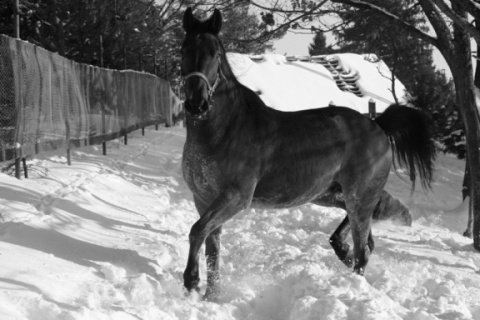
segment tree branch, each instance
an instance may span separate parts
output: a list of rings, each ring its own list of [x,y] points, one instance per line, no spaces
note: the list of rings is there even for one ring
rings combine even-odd
[[[295,11],[295,13],[299,13],[300,15],[292,19],[288,19],[285,23],[278,25],[275,29],[261,35],[261,36],[252,39],[236,40],[239,42],[252,42],[259,41],[263,42],[267,41],[277,32],[298,21],[302,19],[310,16],[323,14],[328,13],[335,13],[330,10],[317,10],[322,6],[328,1],[324,0],[307,11]],[[269,8],[259,5],[251,1],[250,3],[262,9],[271,11],[282,12],[287,12],[284,10]]]
[[[475,27],[475,26],[468,22],[468,20],[459,15],[455,12],[442,0],[429,0],[432,2],[449,18],[455,23],[465,30],[480,44],[480,33]],[[462,7],[463,7],[463,3],[459,2]]]
[[[452,0],[455,2],[459,4],[470,14],[477,20],[480,20],[480,3],[470,0]]]
[[[405,30],[418,37],[424,41],[434,46],[437,46],[437,38],[433,37],[412,25],[404,21],[396,15],[388,11],[383,8],[362,0],[331,0],[332,2],[337,3],[348,5],[360,9],[366,9],[382,15],[398,25]]]

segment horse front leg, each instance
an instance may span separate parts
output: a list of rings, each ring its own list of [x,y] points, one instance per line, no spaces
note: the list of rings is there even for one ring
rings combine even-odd
[[[215,299],[214,297],[218,296],[218,290],[220,278],[219,275],[219,262],[221,241],[221,237],[222,227],[220,226],[208,235],[205,241],[205,253],[207,265],[207,291],[204,296],[210,299]],[[198,198],[199,197],[194,196],[194,202],[198,212],[201,216],[207,212],[208,205]]]
[[[217,235],[214,231],[236,214],[250,205],[252,193],[247,193],[247,197],[246,195],[237,190],[229,189],[221,193],[212,203],[199,219],[192,227],[189,236],[190,247],[187,264],[184,274],[184,285],[188,291],[194,290],[199,291],[198,285],[200,280],[198,263],[199,259],[199,251],[206,238],[214,232],[211,238],[207,242],[207,249],[210,254],[216,252],[216,255],[210,259],[212,273],[211,272],[212,279],[206,284],[208,285],[206,293],[210,295],[204,298],[214,300],[218,295],[219,289],[219,283],[218,276],[215,280],[215,273],[218,273],[218,260],[219,230]]]
[[[219,260],[220,256],[221,236],[222,228],[221,226],[216,229],[212,231],[205,241],[205,252],[207,267],[207,289],[205,295],[205,299],[210,300],[215,300],[218,298],[219,294],[220,274],[219,276]]]

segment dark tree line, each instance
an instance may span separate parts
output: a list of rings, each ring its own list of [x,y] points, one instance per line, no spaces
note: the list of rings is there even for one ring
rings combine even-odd
[[[178,52],[183,36],[181,25],[184,10],[188,7],[195,7],[196,14],[208,16],[213,7],[205,1],[151,0],[91,0],[73,1],[51,0],[20,0],[20,38],[45,48],[75,61],[99,66],[102,62],[104,67],[114,69],[130,69],[150,72],[170,80],[178,81]],[[257,41],[267,30],[260,14],[250,13],[247,5],[233,5],[228,1],[216,3],[223,8],[224,18],[227,22],[222,35],[228,50],[247,53],[260,53],[272,46],[270,39],[281,36],[282,32],[270,34],[261,41]],[[0,5],[0,33],[13,36],[13,0],[3,0]]]

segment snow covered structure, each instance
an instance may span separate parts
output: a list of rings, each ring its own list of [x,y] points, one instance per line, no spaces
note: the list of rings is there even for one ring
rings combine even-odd
[[[371,98],[376,102],[377,112],[381,112],[395,101],[392,91],[391,72],[385,63],[372,54],[361,55],[348,53],[322,56],[302,57],[287,57],[280,55],[270,54],[251,56],[235,53],[228,53],[227,57],[234,72],[240,82],[258,93],[265,103],[269,106],[279,110],[290,111],[325,107],[332,103],[338,106],[346,106],[363,113],[368,113],[368,102]],[[396,78],[395,83],[395,92],[400,103],[406,103],[406,91],[404,85]]]

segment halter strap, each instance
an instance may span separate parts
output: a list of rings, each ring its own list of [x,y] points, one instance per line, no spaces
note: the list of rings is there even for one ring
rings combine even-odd
[[[221,65],[221,59],[219,55],[218,57],[219,61],[218,70],[214,84],[211,86],[208,79],[203,73],[199,72],[192,72],[183,77],[183,82],[185,83],[187,79],[191,78],[192,77],[199,77],[205,81],[208,87],[208,95],[210,99],[213,95],[216,89],[220,82],[221,78],[226,79],[221,70],[220,63]]]
[[[184,84],[186,80],[192,77],[199,77],[205,81],[208,87],[208,92],[209,98],[211,98],[214,92],[220,81],[220,77],[218,73],[215,81],[213,85],[214,86],[211,86],[208,80],[208,79],[203,73],[199,72],[192,72],[184,76]]]

